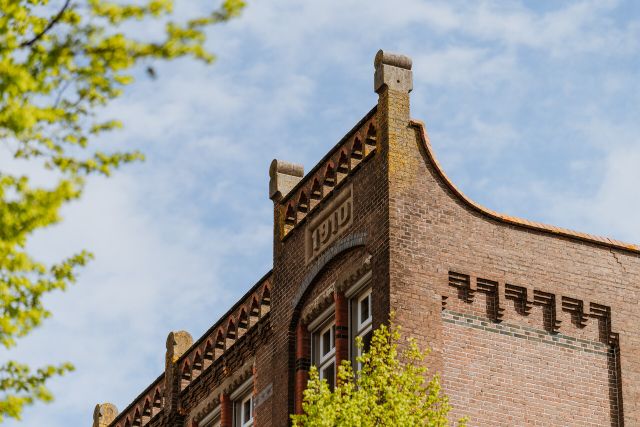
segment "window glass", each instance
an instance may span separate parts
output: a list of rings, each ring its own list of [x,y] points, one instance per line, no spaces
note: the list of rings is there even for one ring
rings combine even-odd
[[[325,379],[327,382],[331,391],[332,390],[334,389],[335,377],[335,363],[333,362],[331,363],[330,363],[325,367],[321,370],[321,379]]]
[[[350,335],[351,339],[350,350],[351,359],[353,364],[353,368],[356,372],[361,369],[361,365],[356,359],[364,353],[369,351],[372,337],[372,313],[371,306],[372,304],[371,289],[367,288],[353,297],[350,302]],[[356,344],[358,337],[362,339],[363,347],[359,349]]]
[[[370,294],[366,294],[360,301],[359,307],[360,313],[359,320],[361,325],[365,323],[369,320],[370,320]]]
[[[326,380],[332,390],[335,382],[335,322],[332,317],[326,321],[317,329],[312,334],[312,364],[318,368],[320,378]]]
[[[323,333],[322,338],[322,355],[324,356],[330,352],[331,348],[331,330],[329,329]]]
[[[370,349],[373,332],[374,331],[370,330],[364,334],[362,338],[363,340],[363,345],[362,352],[367,353]]]
[[[241,395],[237,397],[233,397],[233,427],[244,427],[253,426],[253,401],[252,388],[248,386]]]
[[[253,420],[252,411],[252,398],[253,397],[249,396],[242,402],[242,423],[242,427],[245,427],[251,425]]]

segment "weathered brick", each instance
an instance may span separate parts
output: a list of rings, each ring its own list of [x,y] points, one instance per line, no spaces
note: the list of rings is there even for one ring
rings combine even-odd
[[[122,427],[128,418],[131,423],[148,398],[159,393],[166,375],[170,408],[142,418],[142,426],[197,426],[199,421],[252,375],[256,399],[255,426],[286,426],[293,409],[300,411],[300,398],[310,358],[310,339],[303,314],[313,315],[336,302],[338,325],[342,334],[349,322],[342,286],[346,273],[371,271],[373,326],[387,321],[391,310],[404,333],[432,350],[428,362],[431,372],[440,374],[456,416],[468,415],[472,426],[555,425],[605,426],[640,425],[640,312],[639,308],[640,250],[634,246],[498,214],[470,201],[451,183],[437,163],[422,123],[410,120],[409,82],[411,63],[407,58],[379,54],[376,64],[387,68],[375,79],[380,101],[304,178],[298,165],[276,170],[283,176],[293,169],[293,177],[279,176],[271,191],[274,203],[273,271],[182,356],[110,425]],[[183,367],[195,368],[206,343],[222,334],[225,348],[196,375]],[[310,226],[327,217],[315,239],[325,237],[326,247],[309,257]],[[241,332],[242,316],[257,297],[266,311]],[[347,187],[351,193],[350,211],[334,212],[336,199]],[[339,359],[348,354],[344,341],[338,342]],[[178,391],[176,377],[183,379]]]

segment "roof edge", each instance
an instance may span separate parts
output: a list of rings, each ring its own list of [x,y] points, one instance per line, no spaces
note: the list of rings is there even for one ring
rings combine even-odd
[[[378,105],[376,104],[373,108],[366,113],[333,147],[305,174],[295,186],[291,188],[287,194],[283,196],[279,202],[281,205],[285,205],[292,198],[296,191],[303,187],[307,182],[320,168],[326,164],[331,158],[362,126],[364,124],[377,112]]]
[[[239,299],[234,303],[232,307],[219,317],[217,321],[200,336],[174,363],[177,365],[181,364],[190,354],[196,348],[212,333],[228,319],[238,307],[240,307],[244,301],[266,281],[271,278],[273,270],[271,269],[266,273]],[[164,370],[157,378],[140,393],[121,411],[116,416],[109,426],[114,426],[126,416],[140,401],[146,394],[149,391],[159,384],[163,379],[166,373]]]
[[[446,174],[436,158],[428,136],[424,122],[419,120],[411,119],[409,125],[419,130],[420,138],[429,160],[437,173],[439,177],[452,192],[465,206],[489,218],[505,224],[513,225],[518,227],[543,233],[558,237],[558,236],[632,253],[636,254],[640,254],[640,246],[619,241],[614,239],[583,233],[546,224],[532,221],[499,213],[483,206],[467,197],[451,180]]]
[[[194,341],[192,345],[177,359],[175,363],[179,364],[185,360],[189,356],[191,352],[201,344],[219,327],[241,306],[243,302],[265,282],[271,278],[273,270],[271,269],[266,273],[247,291],[234,303],[232,307],[227,310],[224,314],[220,316],[216,322],[201,335],[198,339]]]

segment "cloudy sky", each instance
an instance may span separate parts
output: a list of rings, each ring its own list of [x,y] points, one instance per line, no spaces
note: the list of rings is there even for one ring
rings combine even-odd
[[[241,18],[211,31],[210,44],[219,61],[209,68],[186,60],[159,66],[157,80],[141,77],[104,115],[123,118],[126,129],[108,137],[111,144],[143,149],[148,161],[125,168],[112,179],[92,179],[82,200],[64,210],[65,222],[36,236],[31,245],[42,258],[54,261],[85,247],[97,255],[73,289],[46,299],[55,316],[20,343],[13,356],[37,365],[72,360],[78,370],[51,383],[57,401],[27,409],[22,425],[55,427],[90,426],[93,406],[107,400],[122,409],[163,370],[165,336],[170,330],[187,329],[197,338],[271,267],[272,209],[267,194],[269,163],[273,157],[301,163],[308,170],[377,102],[373,87],[373,57],[379,48],[406,53],[414,59],[413,117],[425,121],[437,156],[450,177],[468,196],[493,210],[640,244],[640,190],[640,3],[636,1],[438,1],[273,0],[251,1]],[[207,4],[178,0],[183,15]]]

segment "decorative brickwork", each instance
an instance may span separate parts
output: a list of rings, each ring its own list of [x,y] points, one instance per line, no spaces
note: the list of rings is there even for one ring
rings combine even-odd
[[[186,388],[204,372],[218,362],[222,361],[221,356],[243,335],[269,313],[271,304],[270,291],[271,282],[269,273],[250,290],[240,302],[224,317],[193,345],[185,345],[184,331],[179,334],[180,338],[176,341],[173,333],[169,336],[167,344],[167,367],[165,373],[160,377],[110,424],[115,427],[144,426],[148,424],[164,410],[170,414],[178,410],[180,403],[179,393]],[[172,392],[167,392],[165,377],[171,366],[178,368],[178,376]],[[173,409],[167,405],[171,402],[176,405]],[[180,356],[174,357],[176,350]]]
[[[597,324],[597,336],[592,338],[613,346],[617,345],[618,334],[611,331],[611,311],[610,307],[596,303],[588,303],[589,312],[585,312],[585,301],[566,296],[561,296],[562,303],[561,307],[556,306],[557,295],[535,289],[529,290],[525,287],[472,276],[466,274],[449,271],[449,286],[456,288],[458,299],[468,304],[473,303],[476,292],[485,293],[486,317],[495,322],[501,322],[505,308],[500,306],[499,300],[512,300],[514,312],[527,317],[531,312],[532,307],[537,306],[541,307],[542,324],[547,332],[554,333],[558,332],[562,324],[562,313],[558,313],[558,309],[568,314],[571,321],[571,332],[575,333],[574,328],[585,329],[588,319],[593,319]],[[442,305],[445,310],[449,298],[445,297]]]
[[[280,220],[276,222],[280,227],[282,237],[286,236],[293,228],[303,223],[307,216],[311,214],[323,200],[333,194],[334,190],[342,184],[347,176],[358,170],[363,161],[367,160],[375,152],[377,135],[375,121],[375,108],[353,128],[326,157],[285,196],[280,203]],[[311,252],[315,252],[314,247]]]
[[[435,157],[423,124],[410,118],[410,92],[413,88],[412,61],[404,56],[380,51],[375,58],[374,90],[378,93],[378,104],[305,175],[302,166],[275,159],[270,166],[269,194],[274,208],[273,269],[199,339],[192,343],[186,331],[169,335],[165,372],[117,416],[114,405],[98,405],[94,415],[94,427],[198,427],[220,415],[223,426],[231,426],[248,389],[253,397],[254,426],[288,426],[290,413],[302,411],[302,394],[314,359],[324,367],[353,357],[352,337],[387,321],[391,310],[404,333],[432,350],[428,360],[430,372],[437,372],[454,408],[453,417],[468,415],[471,426],[569,425],[590,426],[640,426],[640,247],[503,215],[480,206],[463,195],[445,175]],[[367,300],[364,328],[353,331],[362,302]]]

